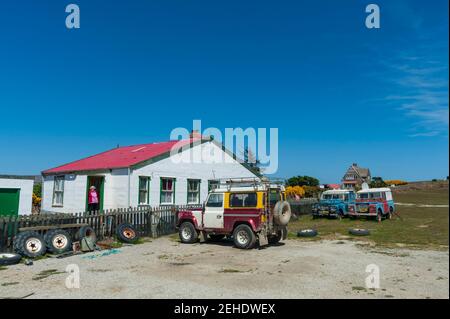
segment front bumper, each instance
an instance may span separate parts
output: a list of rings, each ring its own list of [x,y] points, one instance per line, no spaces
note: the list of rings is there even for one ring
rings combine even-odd
[[[316,209],[317,210],[313,210],[312,215],[316,217],[338,217],[339,215],[337,211],[326,210],[322,210]]]

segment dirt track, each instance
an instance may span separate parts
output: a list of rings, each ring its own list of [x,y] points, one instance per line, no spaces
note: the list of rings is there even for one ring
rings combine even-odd
[[[50,258],[34,262],[34,266],[16,265],[0,271],[0,298],[122,298],[449,298],[449,252],[406,250],[402,249],[390,250],[366,247],[347,241],[302,242],[298,240],[289,240],[284,244],[260,250],[245,251],[234,248],[229,242],[183,245],[167,237],[139,245],[123,247],[114,251],[102,251],[60,259]],[[381,275],[381,289],[371,290],[365,288],[366,268],[367,264],[378,264]],[[67,274],[65,270],[68,264],[77,264],[80,269],[80,289],[68,289],[65,285]]]

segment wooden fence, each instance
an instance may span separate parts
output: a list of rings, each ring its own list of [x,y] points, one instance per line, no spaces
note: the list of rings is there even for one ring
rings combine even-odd
[[[168,234],[174,233],[177,221],[177,211],[181,209],[194,208],[200,208],[202,205],[191,205],[187,206],[168,206],[152,207],[148,206],[142,207],[122,209],[115,209],[92,212],[86,212],[71,214],[45,214],[25,216],[0,217],[0,252],[12,250],[12,245],[14,238],[21,228],[28,227],[35,227],[56,226],[66,224],[88,224],[93,228],[99,240],[106,238],[115,236],[118,225],[125,223],[130,223],[135,227],[139,235],[143,237],[156,237]],[[46,231],[42,229],[36,231],[42,234]]]

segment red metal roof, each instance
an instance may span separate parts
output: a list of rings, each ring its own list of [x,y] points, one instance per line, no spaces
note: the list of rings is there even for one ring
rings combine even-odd
[[[192,142],[200,139],[197,138],[179,141],[172,141],[157,143],[135,145],[115,148],[110,150],[57,167],[43,171],[42,173],[45,174],[82,171],[101,170],[105,169],[124,168],[129,167],[142,162],[171,151],[172,147],[176,146],[178,148],[186,145]]]

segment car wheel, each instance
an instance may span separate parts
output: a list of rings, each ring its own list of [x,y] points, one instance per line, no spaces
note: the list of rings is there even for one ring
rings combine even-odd
[[[182,243],[193,243],[197,241],[198,237],[198,233],[194,226],[191,222],[184,222],[180,225],[179,232],[179,236]]]
[[[38,233],[34,231],[24,231],[26,232],[19,233],[16,237],[13,245],[16,252],[21,255],[31,258],[35,258],[44,255],[46,251],[46,247],[44,238]]]
[[[233,237],[235,246],[241,249],[249,249],[253,248],[256,242],[256,236],[252,229],[247,225],[243,224],[242,225],[238,225],[235,229],[233,233]]]
[[[300,237],[314,237],[318,235],[318,232],[316,230],[312,229],[306,229],[298,231],[297,236]]]
[[[19,263],[22,257],[21,255],[13,253],[0,253],[0,266],[14,265],[15,264]]]
[[[50,230],[44,235],[44,239],[46,244],[47,250],[54,254],[60,254],[69,251],[72,247],[72,240],[70,235],[67,231],[60,229]]]
[[[356,236],[366,236],[370,234],[369,230],[365,229],[351,229],[350,228],[349,233]]]
[[[120,224],[117,228],[117,236],[120,241],[123,242],[132,244],[136,242],[139,238],[136,228],[132,225],[128,223],[122,223],[124,224]]]

